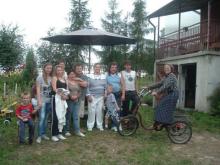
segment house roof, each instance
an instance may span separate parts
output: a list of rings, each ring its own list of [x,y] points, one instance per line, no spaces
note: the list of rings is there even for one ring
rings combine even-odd
[[[207,5],[208,1],[211,1],[209,0],[174,0],[172,1],[166,5],[149,15],[147,18],[151,18],[163,16],[179,13],[179,11],[184,12],[196,10],[200,9],[204,6]]]

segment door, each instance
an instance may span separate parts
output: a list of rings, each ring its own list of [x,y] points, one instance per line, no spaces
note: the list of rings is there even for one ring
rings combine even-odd
[[[182,70],[183,68],[183,72],[185,76],[185,101],[184,106],[187,108],[195,108],[195,102],[196,86],[196,63],[192,63],[194,64],[189,64],[183,65]]]

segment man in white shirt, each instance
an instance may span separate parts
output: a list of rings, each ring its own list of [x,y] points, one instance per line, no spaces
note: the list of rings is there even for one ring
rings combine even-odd
[[[133,112],[137,105],[139,101],[139,98],[137,94],[137,88],[136,73],[135,71],[131,69],[131,63],[130,61],[126,61],[124,65],[125,68],[126,69],[121,72],[124,78],[125,84],[125,100],[123,102],[123,107],[122,105],[123,110],[122,112],[122,116],[124,116],[128,115],[128,114]],[[132,105],[130,110],[129,108],[129,105],[131,101]]]

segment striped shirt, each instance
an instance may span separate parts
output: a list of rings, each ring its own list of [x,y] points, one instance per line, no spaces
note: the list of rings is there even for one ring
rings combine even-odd
[[[99,75],[91,74],[89,75],[88,76],[88,81],[87,94],[85,95],[89,96],[87,95],[100,96],[104,96],[107,85],[106,79],[106,75],[102,74]]]

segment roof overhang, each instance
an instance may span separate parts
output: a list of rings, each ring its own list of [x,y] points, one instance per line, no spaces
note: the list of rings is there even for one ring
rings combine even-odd
[[[147,17],[148,19],[158,17],[170,15],[175,14],[182,12],[192,11],[200,9],[207,5],[209,0],[174,0],[172,1],[166,5],[154,12]]]

